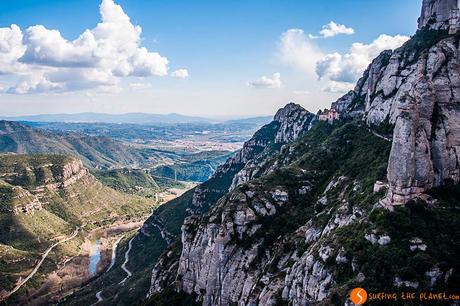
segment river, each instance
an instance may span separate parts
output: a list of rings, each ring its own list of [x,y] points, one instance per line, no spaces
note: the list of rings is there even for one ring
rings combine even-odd
[[[97,271],[97,266],[101,258],[100,249],[100,239],[97,239],[94,244],[91,251],[90,258],[90,262],[88,267],[88,271],[91,276],[95,275]]]

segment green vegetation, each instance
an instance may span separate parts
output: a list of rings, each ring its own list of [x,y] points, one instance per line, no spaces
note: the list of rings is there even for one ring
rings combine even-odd
[[[64,165],[72,161],[71,157],[60,155],[43,155],[39,154],[35,155],[0,154],[0,172],[4,180],[10,184],[30,188],[37,187],[53,180],[62,173]]]
[[[122,192],[141,195],[147,197],[153,197],[155,193],[163,191],[152,176],[147,172],[142,170],[122,169],[113,169],[115,170],[98,171],[94,171],[94,174],[97,179],[105,185]]]
[[[205,151],[188,155],[183,155],[178,161],[171,165],[162,165],[157,167],[152,170],[152,174],[156,176],[168,178],[181,181],[203,182],[209,179],[219,166],[225,162],[233,153],[225,151]]]
[[[36,275],[19,291],[18,295],[24,294],[29,288],[40,286],[46,275],[55,269],[57,265],[66,256],[74,255],[78,253],[82,237],[90,230],[122,220],[140,220],[150,213],[152,208],[156,205],[154,201],[138,196],[123,194],[105,186],[99,182],[89,173],[64,188],[47,187],[43,185],[58,183],[63,180],[63,169],[69,163],[75,160],[70,157],[55,155],[1,155],[0,162],[0,194],[0,256],[0,280],[2,284],[2,289],[9,290],[13,287],[19,275],[32,268],[45,250],[54,243],[68,237],[78,227],[84,226],[79,235],[73,240],[59,246],[50,254]]]
[[[177,163],[173,165],[164,165],[154,168],[151,172],[156,176],[163,177],[175,180],[186,181],[201,182],[205,181],[211,177],[215,170],[214,166],[210,164],[206,161],[198,161],[191,163]]]
[[[326,123],[319,123],[304,136],[295,143],[296,161],[288,167],[281,168],[258,180],[254,180],[247,184],[240,187],[239,192],[249,190],[264,194],[269,197],[266,193],[277,188],[288,191],[289,197],[289,203],[277,209],[277,215],[260,217],[255,221],[263,226],[256,235],[238,240],[239,244],[250,245],[259,239],[264,238],[261,248],[265,249],[281,237],[296,230],[312,218],[318,225],[324,226],[331,216],[327,214],[318,214],[325,206],[314,204],[322,196],[325,189],[331,180],[342,176],[347,178],[340,186],[345,189],[333,188],[327,193],[332,203],[328,203],[328,207],[341,205],[338,192],[344,192],[343,197],[348,199],[351,205],[356,205],[370,207],[377,202],[379,196],[373,194],[372,190],[382,168],[386,168],[391,144],[375,136],[357,122],[340,122],[333,125]],[[302,195],[297,192],[304,185],[313,187],[308,194]],[[360,181],[360,192],[354,192],[353,187],[353,181]],[[234,207],[235,210],[239,203],[231,203]],[[277,159],[283,159],[282,155]],[[226,205],[224,209],[230,209]]]
[[[336,233],[336,244],[344,247],[350,257],[354,258],[366,277],[366,290],[373,292],[386,292],[398,290],[393,284],[396,276],[405,281],[417,282],[422,289],[430,287],[429,279],[425,276],[425,272],[437,269],[446,274],[450,268],[457,272],[460,267],[457,257],[460,252],[460,217],[458,213],[458,199],[453,201],[445,201],[441,200],[442,206],[432,207],[428,204],[420,201],[408,203],[405,207],[397,207],[394,212],[382,209],[374,210],[369,217],[370,224],[364,223],[355,224],[341,228]],[[453,273],[450,278],[436,283],[432,291],[457,291],[460,280],[458,273]],[[380,233],[385,233],[391,237],[391,242],[387,245],[374,245],[364,239],[364,235],[368,234],[372,229]],[[350,283],[352,272],[350,266],[348,269],[338,270],[337,280],[351,288],[358,284]],[[415,238],[420,238],[427,247],[426,251],[416,250],[410,250],[411,242]],[[460,191],[460,186],[456,186],[456,191]]]

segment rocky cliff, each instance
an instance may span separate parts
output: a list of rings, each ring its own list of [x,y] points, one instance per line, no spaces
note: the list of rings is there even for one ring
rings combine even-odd
[[[3,182],[15,186],[12,190],[14,194],[13,198],[18,200],[21,205],[15,205],[13,209],[14,213],[30,213],[42,208],[43,203],[48,202],[44,199],[46,192],[55,191],[69,187],[79,181],[84,181],[84,184],[95,183],[95,179],[90,175],[88,170],[84,167],[81,160],[63,156],[52,156],[40,155],[30,156],[9,154],[7,155],[0,155],[0,178]]]
[[[419,30],[426,27],[436,30],[445,29],[443,30],[448,30],[451,25],[454,29],[458,27],[458,13],[456,10],[460,9],[460,2],[457,0],[424,0],[422,6],[421,16],[418,20],[418,28]]]
[[[205,214],[211,206],[229,191],[249,180],[261,176],[275,166],[269,162],[269,157],[276,155],[288,143],[302,136],[309,128],[316,117],[297,104],[290,103],[276,113],[274,120],[257,131],[251,139],[244,143],[243,148],[221,165],[209,180],[188,192],[181,197],[166,204],[156,211],[146,222],[143,228],[145,232],[153,232],[157,228],[160,232],[162,237],[168,244],[181,233],[181,224],[187,216]]]
[[[387,125],[393,128],[392,151],[389,159],[388,172],[389,191],[384,202],[388,204],[403,204],[412,199],[419,196],[432,187],[441,185],[448,180],[459,181],[460,162],[460,79],[459,34],[450,35],[440,26],[425,20],[429,16],[444,16],[447,8],[451,6],[453,1],[424,1],[420,23],[425,25],[406,44],[393,52],[385,51],[370,64],[363,77],[359,80],[355,89],[331,105],[345,116],[363,116],[367,124],[372,127]]]

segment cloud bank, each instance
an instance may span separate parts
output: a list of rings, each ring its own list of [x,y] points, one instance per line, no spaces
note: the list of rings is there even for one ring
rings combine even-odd
[[[72,41],[66,40],[57,29],[48,29],[41,25],[30,26],[23,33],[18,26],[14,25],[8,28],[0,28],[0,74],[17,74],[22,76],[21,81],[7,91],[20,94],[39,92],[59,92],[98,88],[102,90],[117,90],[121,77],[137,77],[164,76],[168,75],[168,59],[156,52],[152,52],[141,46],[141,27],[133,24],[122,8],[111,0],[102,0],[100,7],[101,21],[95,28],[86,30],[76,39]]]
[[[311,38],[301,29],[289,29],[281,35],[278,47],[278,56],[282,63],[292,66],[303,71],[308,75],[315,76],[316,61],[323,57],[323,54],[317,46],[313,43]]]

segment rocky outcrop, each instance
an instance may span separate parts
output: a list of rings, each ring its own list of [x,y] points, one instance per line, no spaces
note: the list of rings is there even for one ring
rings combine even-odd
[[[77,159],[65,164],[62,168],[61,173],[54,178],[54,183],[45,185],[45,187],[50,189],[65,188],[73,184],[84,177],[90,173],[83,165],[82,161]]]
[[[13,194],[13,198],[16,204],[13,210],[14,214],[23,213],[32,213],[36,210],[40,210],[47,202],[46,198],[49,191],[53,191],[70,187],[78,181],[84,181],[86,185],[95,182],[94,178],[90,175],[88,170],[83,165],[81,160],[75,159],[71,159],[62,165],[56,165],[51,163],[35,165],[34,167],[26,167],[23,169],[19,168],[17,172],[6,172],[1,174],[1,177],[7,182],[17,186],[12,187]]]
[[[424,0],[422,6],[421,16],[418,20],[418,28],[419,30],[425,27],[436,30],[444,29],[444,30],[448,29],[452,25],[457,28],[459,28],[458,23],[459,22],[458,17],[456,10],[460,9],[460,2],[457,0]]]
[[[417,61],[405,69],[408,73],[404,81],[397,90],[392,121],[395,125],[393,136],[393,145],[389,160],[388,173],[389,189],[386,199],[390,203],[403,204],[432,187],[441,185],[447,180],[459,181],[460,159],[460,71],[459,45],[455,38],[446,38],[422,53]]]
[[[339,111],[343,117],[361,115],[369,126],[373,127],[385,124],[394,126],[393,133],[393,147],[389,161],[388,172],[389,189],[384,204],[403,204],[418,196],[431,187],[441,185],[447,180],[459,181],[460,162],[459,141],[460,129],[460,53],[458,37],[449,35],[444,32],[432,32],[422,29],[402,47],[393,52],[385,51],[374,60],[359,81],[355,89],[331,105]],[[435,1],[430,7],[437,11],[436,4],[440,7],[449,6],[449,1]],[[423,5],[428,6],[426,0]]]
[[[275,143],[280,143],[282,144],[289,143],[296,140],[301,134],[308,130],[308,128],[313,118],[312,114],[299,105],[294,103],[289,103],[275,114],[274,119],[275,122],[279,123],[279,127],[275,137]]]
[[[256,177],[260,176],[268,171],[267,167],[267,161],[269,157],[278,152],[282,145],[293,142],[309,129],[315,119],[314,115],[306,110],[301,105],[290,103],[277,112],[272,123],[259,130],[250,141],[246,143],[242,150],[236,155],[234,161],[245,164],[240,171],[233,178],[230,190]]]

